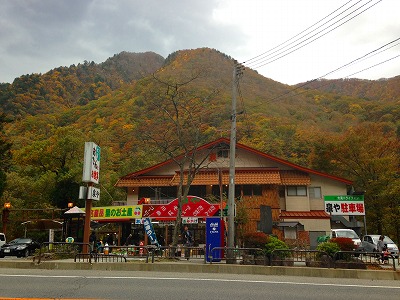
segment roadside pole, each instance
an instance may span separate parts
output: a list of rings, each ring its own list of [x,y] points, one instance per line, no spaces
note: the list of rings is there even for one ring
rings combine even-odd
[[[82,181],[87,183],[86,197],[85,204],[85,217],[84,230],[83,241],[84,245],[83,249],[83,253],[88,254],[89,252],[89,241],[91,220],[92,200],[100,200],[100,190],[94,187],[94,183],[99,184],[100,156],[100,147],[92,142],[85,142],[84,161]]]
[[[232,250],[235,246],[234,237],[235,239],[235,218],[234,214],[235,208],[235,168],[236,146],[236,119],[237,115],[236,108],[236,97],[238,85],[239,78],[242,72],[242,66],[235,61],[233,73],[232,100],[231,126],[230,141],[230,152],[229,159],[230,157],[229,172],[229,179],[228,202],[228,248],[231,248],[227,252],[227,263],[235,263],[234,254],[233,250]]]

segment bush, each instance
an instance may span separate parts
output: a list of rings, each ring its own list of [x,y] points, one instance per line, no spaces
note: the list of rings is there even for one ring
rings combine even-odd
[[[336,252],[340,251],[341,250],[338,244],[337,243],[328,241],[329,242],[324,242],[319,244],[316,249],[316,250],[320,251],[325,252],[330,256],[333,258]],[[319,257],[321,256],[319,255],[318,255]]]
[[[248,233],[243,236],[244,247],[249,248],[265,248],[265,245],[268,241],[268,235],[262,232],[251,232],[253,233]]]
[[[351,238],[341,237],[337,237],[339,238],[334,238],[330,239],[330,242],[336,243],[339,247],[341,251],[353,251],[355,248],[356,247],[354,243]]]
[[[269,237],[267,243],[266,242],[264,249],[265,247],[264,253],[269,256],[271,256],[272,252],[275,250],[289,250],[289,249],[288,245],[284,242],[275,237],[271,237],[273,236]],[[289,257],[290,256],[290,252],[288,251],[284,251],[280,252],[274,253],[281,258]]]

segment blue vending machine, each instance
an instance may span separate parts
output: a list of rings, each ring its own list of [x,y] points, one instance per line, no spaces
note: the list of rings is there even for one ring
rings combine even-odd
[[[225,247],[225,231],[224,220],[220,218],[214,217],[216,218],[207,218],[206,221],[206,258],[207,262],[213,261],[211,262],[219,262],[223,258],[224,252],[223,250],[216,250],[211,253],[211,250],[216,247]],[[213,258],[211,258],[211,254],[212,256]]]

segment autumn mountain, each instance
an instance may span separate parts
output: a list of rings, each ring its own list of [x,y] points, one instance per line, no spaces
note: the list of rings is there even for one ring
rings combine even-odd
[[[161,161],[167,158],[153,151],[140,137],[139,121],[155,113],[143,109],[150,99],[171,92],[154,83],[168,83],[170,87],[182,87],[188,99],[200,98],[206,101],[203,108],[207,113],[201,125],[210,140],[223,136],[229,138],[234,59],[216,50],[206,48],[176,51],[166,58],[154,53],[119,53],[99,64],[88,62],[68,67],[58,67],[44,74],[23,75],[10,84],[0,84],[0,109],[11,122],[4,124],[5,139],[12,144],[12,164],[7,169],[7,186],[1,199],[7,198],[18,207],[41,207],[45,205],[63,207],[71,199],[77,199],[78,187],[81,181],[83,146],[84,141],[94,141],[102,147],[102,196],[100,204],[108,205],[113,201],[124,200],[124,192],[113,187],[119,177]],[[400,191],[396,168],[399,164],[400,106],[400,77],[376,81],[356,80],[321,80],[295,86],[289,86],[262,76],[252,69],[245,69],[239,82],[237,130],[239,142],[298,164],[354,180],[357,189],[373,191],[375,196],[383,192],[381,186],[385,186],[383,198],[396,207],[396,203],[391,201]]]

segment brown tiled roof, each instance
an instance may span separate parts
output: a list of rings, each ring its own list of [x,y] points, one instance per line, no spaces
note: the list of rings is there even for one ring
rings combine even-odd
[[[235,184],[280,184],[281,182],[279,170],[253,169],[236,169],[235,172]],[[219,184],[219,176],[216,170],[210,171],[202,171],[197,174],[196,175],[192,185],[212,185]],[[229,171],[222,171],[222,184],[229,184]],[[177,185],[179,181],[179,173],[177,173],[172,184]]]
[[[254,168],[235,169],[235,184],[266,184],[289,185],[310,185],[310,179],[307,173],[296,171],[282,171],[275,169],[268,169],[262,168],[258,169]],[[122,178],[117,182],[116,186],[123,187],[148,186],[175,186],[179,184],[179,174],[178,172],[173,176],[134,176]],[[192,185],[214,185],[219,184],[219,178],[218,171],[213,169],[203,170],[196,175]],[[229,184],[229,171],[225,169],[222,172],[222,184]]]
[[[135,177],[127,179],[121,179],[117,182],[116,186],[121,187],[130,187],[151,186],[170,186],[173,178],[172,176],[137,176],[139,177]]]
[[[280,173],[282,183],[280,184],[285,185],[309,185],[311,184],[311,180],[310,176],[306,173],[298,171],[288,170],[281,170]]]
[[[280,218],[283,219],[329,219],[330,217],[325,211],[319,210],[316,210],[312,211],[281,211]]]
[[[320,176],[348,184],[352,184],[352,181],[325,173],[303,167],[290,162],[268,154],[262,152],[253,148],[243,145],[245,144],[236,143],[236,147],[254,154],[286,166],[290,169],[294,169],[304,173],[314,174]],[[128,179],[147,174],[156,170],[164,166],[172,164],[176,160],[180,159],[185,155],[184,154],[152,166],[148,168],[132,173],[123,176],[120,180]],[[224,138],[219,139],[201,146],[196,150],[200,151],[206,149],[211,149],[216,146],[222,144],[229,145],[231,140]],[[123,186],[117,182],[116,186]]]

